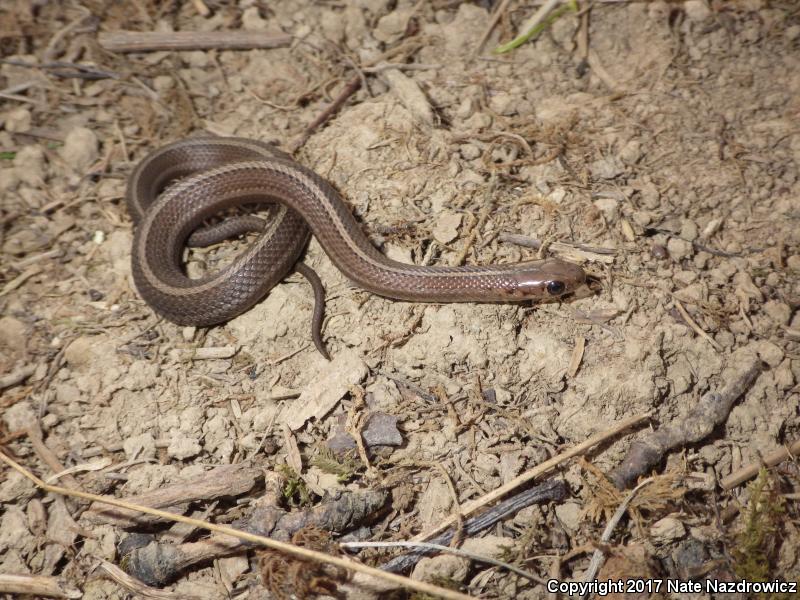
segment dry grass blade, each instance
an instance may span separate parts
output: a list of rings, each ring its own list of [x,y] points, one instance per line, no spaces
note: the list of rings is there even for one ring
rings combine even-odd
[[[47,484],[1,451],[0,459],[29,480],[40,489],[51,493],[93,501],[132,510],[191,525],[201,529],[227,535],[308,560],[313,560],[378,578],[408,589],[450,600],[468,600],[470,596],[423,582],[414,580],[357,563],[262,536],[192,518],[93,494]]]

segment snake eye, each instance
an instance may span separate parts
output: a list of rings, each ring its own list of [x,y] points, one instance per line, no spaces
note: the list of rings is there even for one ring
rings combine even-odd
[[[551,281],[547,283],[546,288],[549,294],[556,296],[561,294],[565,291],[566,287],[562,281]]]

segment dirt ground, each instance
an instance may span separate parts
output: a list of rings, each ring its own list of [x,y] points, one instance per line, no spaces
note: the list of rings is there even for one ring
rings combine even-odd
[[[172,510],[222,524],[242,518],[268,494],[271,476],[283,474],[280,509],[301,512],[338,495],[389,490],[389,497],[343,533],[351,540],[407,541],[528,470],[630,417],[651,413],[653,421],[595,447],[584,462],[566,462],[551,476],[566,483],[566,498],[522,508],[481,533],[464,536],[462,547],[549,579],[581,581],[599,543],[607,552],[597,578],[800,580],[800,477],[796,463],[785,460],[757,479],[724,490],[723,479],[800,440],[800,7],[793,1],[588,2],[558,18],[538,39],[501,56],[491,53],[535,12],[536,2],[510,2],[480,53],[477,46],[498,3],[390,0],[216,2],[169,1],[103,2],[0,0],[0,192],[0,375],[0,449],[45,479],[64,468],[59,485],[127,499],[197,478],[225,464],[246,465],[260,474],[249,488],[171,503]],[[312,295],[304,279],[292,274],[253,309],[217,328],[183,328],[158,318],[136,293],[130,270],[132,227],[124,202],[126,179],[139,159],[162,144],[199,132],[275,141],[286,149],[355,75],[362,86],[326,125],[316,128],[294,156],[338,188],[376,246],[394,259],[421,264],[486,264],[552,255],[580,263],[597,281],[567,302],[542,304],[419,304],[383,299],[352,286],[313,239],[304,260],[319,272],[329,295],[323,334],[334,361],[324,361],[309,340]],[[6,466],[0,468],[0,574],[53,576],[84,598],[131,598],[136,586],[110,574],[107,565],[130,567],[124,552],[143,536],[166,545],[202,541],[204,533],[162,523],[138,526],[92,517],[87,503],[42,492]],[[213,556],[170,578],[167,598],[256,598],[302,596],[302,576],[264,555],[241,551],[229,557]],[[763,369],[718,421],[659,456],[640,475],[659,474],[639,502],[601,543],[601,534],[624,496],[601,476],[619,466],[632,444],[670,426],[679,433],[703,428],[693,410],[731,384],[749,363]],[[291,34],[292,44],[270,49],[111,53],[98,44],[98,34],[122,29],[142,31],[244,30]],[[551,598],[545,586],[501,567],[442,554],[419,562],[412,576],[483,598]],[[188,273],[216,268],[245,241],[188,254]],[[361,561],[380,567],[397,549],[360,551]],[[286,583],[265,582],[274,571],[295,573]],[[329,573],[348,597],[364,594]],[[360,448],[346,432],[362,432]],[[701,597],[660,592],[653,597]]]

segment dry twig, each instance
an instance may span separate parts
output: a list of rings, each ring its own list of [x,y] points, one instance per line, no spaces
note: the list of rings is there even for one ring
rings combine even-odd
[[[452,590],[448,590],[434,585],[393,574],[342,558],[330,556],[323,553],[298,547],[288,543],[238,530],[230,527],[207,522],[148,507],[136,505],[115,499],[47,484],[1,451],[0,459],[29,480],[40,489],[47,492],[106,504],[196,526],[201,529],[231,536],[251,543],[287,553],[301,558],[323,562],[384,580],[405,588],[447,599],[458,600],[470,600],[469,596]]]
[[[772,467],[784,461],[800,455],[800,439],[790,446],[779,449],[763,457],[759,463],[754,463],[746,466],[729,475],[720,482],[720,486],[725,490],[729,490],[756,476],[762,467]]]
[[[101,46],[110,52],[124,52],[181,51],[218,49],[229,50],[240,50],[260,48],[273,48],[289,46],[293,37],[287,34],[269,34],[257,31],[215,31],[201,32],[197,31],[157,32],[117,31],[99,34],[98,39]]]
[[[633,444],[623,462],[609,474],[609,479],[620,489],[625,489],[661,461],[664,455],[673,448],[700,441],[707,436],[726,419],[735,401],[751,387],[762,370],[762,362],[755,356],[749,354],[737,370],[739,374],[729,385],[719,392],[710,392],[704,395],[680,421],[662,428]]]
[[[596,434],[590,437],[583,442],[560,454],[547,460],[484,496],[462,506],[461,514],[463,518],[507,494],[512,490],[525,484],[548,472],[569,459],[584,454],[597,445],[617,435],[650,419],[650,414],[643,414],[624,420],[607,430]],[[427,540],[433,536],[444,531],[456,522],[457,518],[453,516],[447,518],[439,525],[434,528],[415,537],[414,541]]]

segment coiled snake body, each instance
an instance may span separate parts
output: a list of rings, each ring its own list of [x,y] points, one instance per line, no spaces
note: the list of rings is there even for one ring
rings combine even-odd
[[[140,294],[155,311],[176,324],[206,326],[223,322],[249,309],[295,267],[311,280],[316,296],[314,335],[318,349],[326,355],[319,333],[322,315],[321,286],[313,271],[297,262],[312,232],[335,265],[357,285],[376,294],[401,300],[431,302],[488,302],[551,298],[572,292],[586,280],[582,268],[571,263],[550,259],[486,266],[421,266],[399,263],[384,256],[370,243],[336,190],[321,177],[268,144],[240,138],[190,138],[164,146],[145,157],[130,176],[126,198],[135,227],[132,255],[133,278]],[[188,278],[181,263],[185,245],[204,245],[252,230],[261,231],[257,241],[225,268],[199,279]],[[267,222],[254,217],[245,217],[204,230],[195,231],[205,220],[226,209],[252,203],[271,205],[273,217]]]

